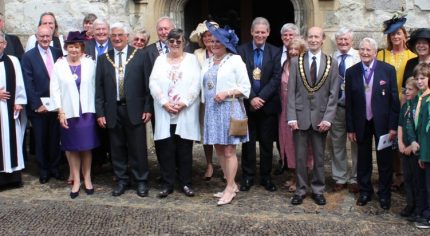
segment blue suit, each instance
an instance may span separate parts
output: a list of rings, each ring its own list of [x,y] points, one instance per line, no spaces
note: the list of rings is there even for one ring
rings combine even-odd
[[[40,176],[42,178],[48,178],[52,175],[55,176],[59,174],[60,152],[59,146],[60,142],[60,130],[59,123],[57,119],[57,112],[36,113],[35,110],[42,106],[41,97],[49,97],[49,86],[50,78],[41,54],[37,46],[24,54],[21,61],[24,80],[28,101],[27,110],[32,126],[34,132],[36,159],[38,164]],[[62,51],[56,48],[50,47],[51,54],[54,62],[60,57],[62,56]]]
[[[400,105],[397,89],[396,76],[396,72],[394,67],[384,62],[375,60],[377,64],[374,73],[373,78],[371,104],[371,109],[374,117],[370,120],[366,119],[366,103],[364,81],[363,77],[364,71],[362,62],[358,63],[346,70],[345,78],[346,82],[345,94],[346,98],[346,118],[347,132],[356,134],[358,147],[357,176],[360,194],[369,196],[374,192],[371,184],[372,166],[372,136],[374,136],[377,147],[380,136],[389,133],[390,130],[397,130]],[[379,190],[378,194],[381,199],[390,199],[391,195],[390,189],[393,171],[392,162],[393,155],[391,147],[376,152],[379,177]]]

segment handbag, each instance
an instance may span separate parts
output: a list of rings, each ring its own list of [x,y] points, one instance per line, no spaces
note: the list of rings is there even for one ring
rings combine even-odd
[[[232,136],[246,136],[248,133],[248,118],[247,118],[245,109],[242,100],[238,99],[238,101],[240,105],[242,110],[246,117],[242,119],[237,119],[233,118],[233,111],[234,101],[235,99],[233,95],[233,99],[231,101],[230,118],[229,135]]]

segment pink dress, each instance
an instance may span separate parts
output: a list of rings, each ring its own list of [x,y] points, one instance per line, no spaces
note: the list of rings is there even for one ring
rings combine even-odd
[[[279,121],[278,129],[281,160],[288,165],[288,168],[292,169],[296,169],[295,152],[293,137],[293,133],[291,129],[288,125],[287,117],[287,113],[288,93],[287,88],[289,76],[288,65],[288,60],[284,65],[281,79],[280,94],[282,110],[280,114]],[[309,144],[308,149],[307,168],[312,169],[313,167],[313,153]]]

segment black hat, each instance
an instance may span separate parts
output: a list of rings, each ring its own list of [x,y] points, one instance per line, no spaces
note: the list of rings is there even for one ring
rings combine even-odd
[[[416,53],[415,47],[418,40],[420,39],[424,39],[428,41],[430,45],[430,29],[428,28],[420,28],[418,29],[417,29],[411,33],[410,38],[406,43],[406,45],[408,48],[410,50],[415,53]]]
[[[81,33],[82,32],[76,31],[71,31],[70,33],[69,31],[67,38],[64,42],[65,43],[72,43],[81,42],[85,40],[85,39]]]
[[[394,14],[394,15],[390,20],[384,21],[384,34],[388,34],[392,33],[396,31],[404,25],[407,19],[404,17],[407,15],[404,15],[400,12],[398,12]]]

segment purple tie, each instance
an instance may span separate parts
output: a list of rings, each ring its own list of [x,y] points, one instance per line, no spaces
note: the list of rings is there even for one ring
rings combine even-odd
[[[365,92],[366,106],[366,117],[369,122],[373,117],[372,108],[371,108],[372,90],[371,82],[370,80],[368,87],[369,88],[365,88]],[[365,77],[368,78],[369,74],[369,68],[366,68],[365,71]],[[369,79],[371,79],[370,77]]]

